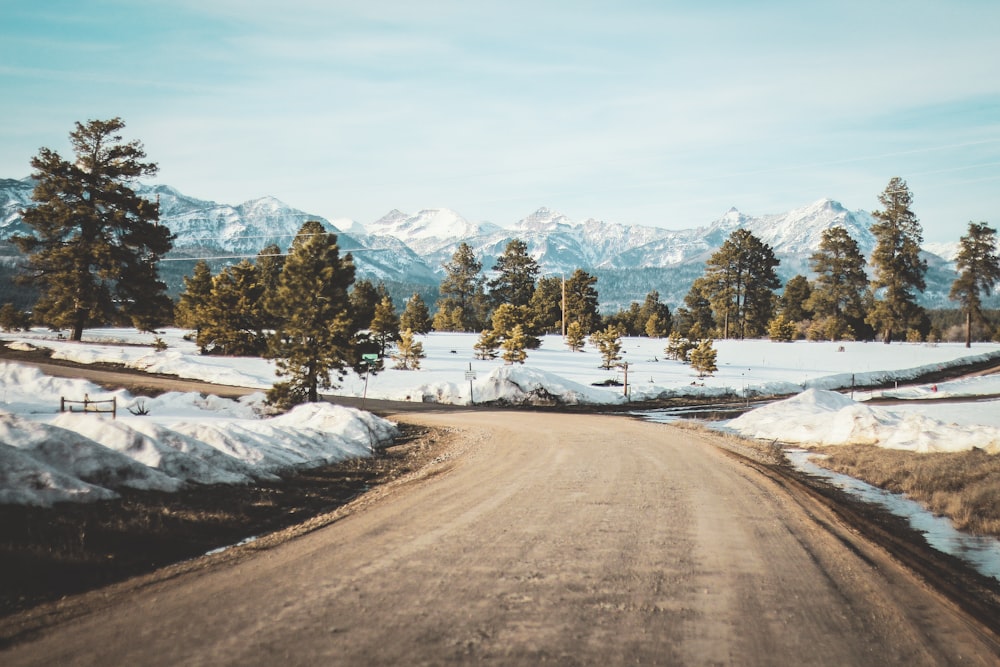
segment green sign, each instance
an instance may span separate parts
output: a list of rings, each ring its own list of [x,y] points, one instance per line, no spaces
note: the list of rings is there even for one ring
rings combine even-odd
[[[376,354],[363,354],[361,358],[365,361],[371,362],[379,360],[378,359],[378,355]]]

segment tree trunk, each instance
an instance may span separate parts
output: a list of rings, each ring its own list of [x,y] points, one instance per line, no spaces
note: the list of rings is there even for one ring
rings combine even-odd
[[[892,328],[886,328],[883,335],[883,343],[887,345],[891,344],[892,338]]]
[[[971,309],[966,312],[966,340],[965,344],[966,348],[971,348],[971,335],[972,317],[972,313]]]

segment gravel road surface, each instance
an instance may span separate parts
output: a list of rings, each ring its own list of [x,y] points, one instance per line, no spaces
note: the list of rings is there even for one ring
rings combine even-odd
[[[269,548],[234,550],[232,557],[212,559],[171,576],[137,580],[75,602],[61,620],[0,654],[0,664],[241,665],[496,664],[883,665],[999,664],[1000,652],[996,638],[808,496],[781,486],[688,430],[602,415],[475,411],[400,415],[409,421],[448,429],[449,453],[418,478],[380,489],[333,524]]]

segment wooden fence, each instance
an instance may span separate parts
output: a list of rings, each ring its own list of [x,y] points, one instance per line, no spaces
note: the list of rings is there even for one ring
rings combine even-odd
[[[61,396],[60,408],[60,412],[80,412],[103,413],[110,413],[113,419],[116,419],[117,406],[116,397],[104,400],[91,400],[86,393],[83,400],[71,400]],[[82,406],[82,408],[74,408],[74,406]]]

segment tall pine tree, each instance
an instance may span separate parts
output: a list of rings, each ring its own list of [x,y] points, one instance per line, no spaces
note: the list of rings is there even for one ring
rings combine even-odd
[[[877,297],[874,308],[867,318],[868,323],[880,331],[884,343],[891,344],[894,333],[918,325],[924,310],[917,304],[915,292],[924,290],[927,264],[919,255],[922,241],[922,228],[911,208],[913,198],[905,181],[894,176],[878,199],[885,209],[871,213],[878,220],[870,228],[876,239],[876,246],[870,259],[875,274],[870,284]]]
[[[843,226],[834,226],[823,231],[818,249],[810,257],[811,268],[818,275],[812,286],[812,292],[806,304],[813,312],[815,322],[813,330],[819,333],[815,336],[835,340],[855,338],[862,333],[858,330],[864,325],[864,295],[868,285],[868,277],[865,271],[866,262],[857,243]]]
[[[404,311],[400,317],[400,328],[404,331],[408,329],[417,334],[425,334],[429,332],[432,324],[427,305],[419,293],[415,292],[407,302]]]
[[[336,235],[327,233],[319,222],[309,221],[304,224],[295,238],[282,270],[276,291],[268,301],[269,310],[276,315],[280,324],[269,339],[268,357],[276,360],[276,373],[290,379],[277,384],[269,393],[269,400],[284,406],[319,401],[319,389],[329,389],[336,385],[331,373],[337,374],[337,381],[342,379],[346,371],[355,361],[355,336],[358,330],[350,310],[349,289],[354,280],[355,270],[351,255],[340,256]]]
[[[175,322],[178,326],[193,329],[198,333],[204,322],[204,309],[211,296],[212,284],[212,277],[210,268],[205,260],[200,260],[195,264],[192,276],[182,278],[186,289],[179,296],[178,302],[175,308]]]
[[[495,306],[510,304],[516,307],[528,306],[534,293],[536,280],[539,272],[538,263],[528,254],[526,243],[518,239],[512,239],[493,265],[493,271],[497,272],[497,276],[488,283],[491,297]]]
[[[485,280],[481,274],[482,264],[476,257],[471,247],[463,241],[456,250],[451,260],[443,265],[446,274],[439,288],[438,313],[448,313],[448,318],[442,318],[440,322],[450,322],[450,328],[462,331],[474,331],[483,329],[488,320],[488,306],[484,286]],[[459,317],[457,322],[453,314],[457,308]],[[435,329],[440,319],[435,316]]]
[[[127,318],[140,330],[150,330],[169,321],[172,307],[165,285],[158,277],[157,261],[173,246],[169,229],[158,225],[159,206],[137,195],[131,186],[137,178],[156,174],[156,163],[148,162],[141,141],[125,141],[119,133],[126,125],[120,118],[76,123],[76,129],[69,135],[75,158],[68,161],[55,151],[43,147],[31,162],[36,184],[32,197],[39,205],[24,212],[23,220],[35,233],[10,238],[29,258],[24,280],[41,288],[41,297],[34,309],[36,319],[54,327],[71,329],[71,340],[81,341],[83,329]]]
[[[1000,281],[1000,258],[997,251],[997,231],[984,222],[978,223],[970,222],[967,234],[961,238],[959,251],[956,261],[959,275],[951,287],[950,298],[960,303],[966,318],[966,348],[971,347],[973,320],[984,320],[981,306],[981,294],[989,295],[994,285]]]
[[[779,263],[770,247],[746,229],[737,229],[707,261],[704,279],[701,284],[704,295],[711,304],[724,338],[734,337],[740,339],[763,335],[772,316],[775,299],[774,292],[781,284],[775,270]]]

